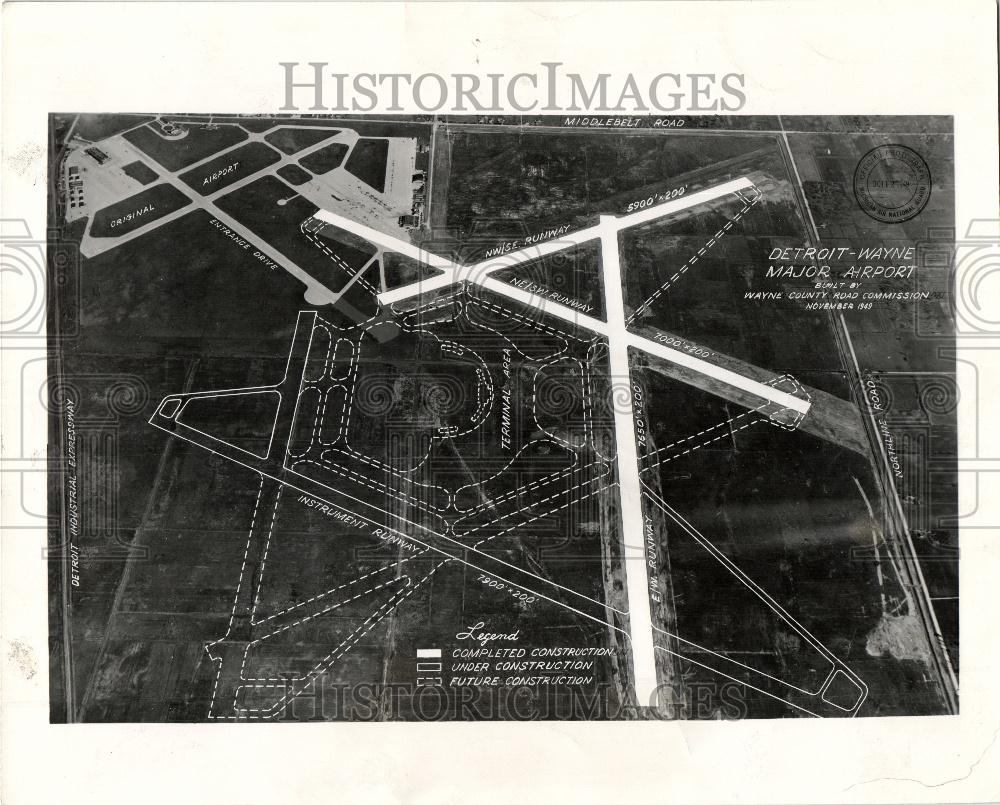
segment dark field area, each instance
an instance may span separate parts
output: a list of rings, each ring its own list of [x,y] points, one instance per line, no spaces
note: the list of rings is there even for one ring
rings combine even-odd
[[[205,452],[156,432],[167,472],[156,488],[157,503],[144,518],[135,543],[135,554],[120,581],[110,572],[107,577],[121,589],[114,616],[91,638],[76,637],[75,649],[90,645],[94,659],[81,667],[77,686],[78,718],[87,721],[203,721],[211,694],[213,677],[203,646],[225,631],[247,537],[246,528],[253,510],[257,484],[252,472],[229,462],[208,462]],[[103,604],[100,620],[107,621],[115,587],[110,587],[102,601],[74,601],[74,622],[81,616],[80,610]]]
[[[269,133],[265,137],[266,141],[284,153],[290,155],[316,144],[338,133],[337,129],[311,129],[303,128],[283,127]]]
[[[345,165],[345,169],[380,193],[384,192],[387,166],[388,146],[388,140],[361,137],[356,143]]]
[[[181,175],[180,179],[201,194],[206,195],[216,192],[278,161],[281,157],[275,150],[262,143],[252,142],[212,159]]]
[[[78,447],[81,463],[101,469],[81,474],[81,510],[94,520],[81,532],[82,582],[72,593],[72,612],[75,690],[78,714],[90,720],[110,719],[139,720],[184,717],[181,704],[194,664],[178,669],[177,664],[201,662],[203,640],[214,639],[230,605],[238,564],[227,577],[230,546],[236,563],[246,541],[246,526],[253,501],[244,471],[163,434],[146,424],[162,397],[177,391],[249,386],[277,382],[283,374],[296,311],[306,306],[298,281],[268,269],[219,233],[199,210],[117,248],[85,261],[79,274],[82,328],[80,335],[63,346],[62,364],[66,385],[78,390],[77,430],[84,436]],[[129,555],[134,579],[148,578],[152,569],[161,591],[144,598],[141,581],[130,593],[138,602],[122,608],[187,613],[173,617],[107,619]],[[160,523],[172,506],[167,491],[176,481],[180,500],[173,515],[187,524],[165,532]],[[163,271],[163,253],[171,254],[171,271]],[[180,480],[171,480],[181,467],[189,467]],[[168,696],[159,685],[179,685]],[[156,559],[165,551],[175,551],[170,559]],[[163,539],[182,539],[175,548]]]
[[[708,348],[780,374],[789,373],[803,381],[808,373],[810,385],[836,395],[849,396],[828,312],[805,310],[801,303],[786,298],[761,302],[743,299],[745,291],[765,289],[795,289],[802,286],[764,278],[771,249],[801,243],[796,236],[800,225],[792,203],[761,201],[751,207],[736,200],[720,204],[705,205],[684,220],[656,222],[622,232],[619,236],[626,307],[637,314],[635,323],[688,339]],[[715,234],[742,212],[741,217],[721,239]],[[711,238],[715,243],[698,256]]]
[[[277,415],[280,397],[276,391],[256,391],[252,392],[206,397],[195,397],[188,400],[176,416],[176,421],[232,445],[252,455],[262,458],[267,457],[271,444],[272,429]]]
[[[218,205],[304,269],[313,277],[331,290],[339,290],[354,273],[347,266],[350,261],[358,259],[356,253],[345,247],[344,262],[330,257],[317,242],[317,238],[337,254],[340,250],[336,242],[314,236],[310,237],[302,231],[301,224],[317,211],[317,207],[273,176],[265,176],[217,200]]]
[[[575,247],[495,273],[495,278],[507,282],[526,282],[544,289],[539,291],[557,295],[586,304],[590,309],[580,308],[588,315],[604,319],[603,282],[600,263],[599,241],[591,241]]]
[[[129,176],[144,184],[149,184],[157,179],[158,175],[144,163],[140,161],[136,161],[122,167],[123,171]]]
[[[91,236],[97,238],[122,236],[153,222],[190,204],[191,200],[185,194],[168,184],[159,184],[100,210],[95,214],[90,232]]]
[[[183,124],[189,130],[184,137],[175,140],[162,137],[152,126],[146,126],[127,132],[124,136],[134,145],[170,171],[178,171],[219,151],[237,144],[247,138],[247,133],[238,127],[226,125],[216,126],[193,124]]]
[[[869,514],[868,505],[880,506],[868,460],[800,431],[788,431],[748,417],[745,411],[645,370],[641,375],[650,400],[645,410],[658,452],[642,475],[661,489],[663,498],[792,617],[869,686],[869,696],[859,715],[944,712],[941,692],[927,680],[929,648],[912,627],[904,585],[894,573],[890,552],[881,536],[879,511]],[[702,545],[668,521],[665,553],[669,558],[679,637],[804,690],[816,690],[832,669],[828,662]],[[788,707],[756,693],[749,698],[751,717],[787,716]],[[687,644],[680,653],[701,660],[700,650]],[[808,707],[808,700],[791,691],[791,700]],[[789,689],[772,685],[769,690],[788,697]],[[761,687],[759,675],[746,677]]]
[[[116,355],[128,343],[127,354],[156,355],[166,349],[168,355],[180,351],[189,356],[224,354],[257,356],[286,352],[297,309],[308,307],[301,295],[301,285],[287,274],[270,270],[231,242],[209,223],[209,213],[197,210],[144,236],[84,262],[81,296],[87,325],[79,343],[91,345],[89,350]],[[163,271],[162,256],[165,252],[171,255],[171,271]]]
[[[395,252],[384,252],[382,260],[382,266],[386,288],[392,289],[440,274],[438,270]]]
[[[301,185],[311,180],[312,176],[304,170],[296,165],[285,165],[275,171],[281,178],[296,186]]]
[[[645,198],[650,192],[664,192],[685,184],[690,191],[704,181],[725,181],[743,158],[762,149],[774,149],[774,138],[742,135],[697,137],[591,132],[548,134],[533,132],[467,132],[453,130],[439,140],[436,160],[444,164],[450,157],[450,169],[445,177],[436,172],[435,180],[446,182],[447,226],[467,235],[474,227],[478,233],[512,219],[534,231],[549,226],[571,223],[575,229],[595,222],[599,213],[622,214],[629,203]]]
[[[319,175],[326,173],[340,166],[348,150],[348,145],[341,143],[333,143],[318,150],[301,159],[300,164],[314,174]]]

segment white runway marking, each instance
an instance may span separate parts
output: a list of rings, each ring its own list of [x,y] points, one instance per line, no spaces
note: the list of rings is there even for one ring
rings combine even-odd
[[[649,590],[650,581],[645,552],[644,522],[634,415],[634,404],[628,354],[628,341],[620,336],[626,332],[626,328],[616,227],[609,223],[602,227],[601,239],[605,304],[609,333],[619,336],[609,338],[608,345],[618,473],[622,532],[621,537],[628,603],[634,679],[636,700],[640,706],[656,706],[658,680],[656,671]]]

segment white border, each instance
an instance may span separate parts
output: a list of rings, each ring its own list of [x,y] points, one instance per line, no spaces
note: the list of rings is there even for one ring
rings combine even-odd
[[[2,558],[2,799],[6,803],[202,803],[372,801],[378,802],[645,801],[721,802],[972,801],[1000,798],[1000,703],[997,692],[995,524],[1000,523],[1000,430],[987,418],[1000,389],[997,336],[962,339],[962,455],[972,458],[962,479],[962,614],[961,715],[956,717],[724,723],[267,725],[48,725],[46,583],[41,553],[45,532],[17,528],[17,512],[3,506]],[[954,114],[958,232],[975,219],[998,219],[996,8],[992,0],[927,3],[847,0],[843,2],[457,4],[7,3],[3,10],[3,217],[25,218],[36,238],[45,235],[47,114],[56,111],[269,112],[283,103],[279,61],[327,61],[344,72],[514,72],[556,60],[581,73],[742,72],[747,75],[745,114]],[[21,357],[3,351],[4,468],[33,468],[44,453],[46,425],[42,411],[24,412],[28,440],[8,439],[12,412],[21,411]],[[44,473],[0,473],[6,501],[24,479],[32,509],[44,511]],[[25,645],[38,670],[29,678],[9,653],[13,640]],[[996,278],[987,278],[987,288],[1000,299]]]

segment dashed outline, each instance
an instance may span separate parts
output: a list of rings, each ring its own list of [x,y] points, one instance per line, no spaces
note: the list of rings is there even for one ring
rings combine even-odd
[[[726,235],[735,223],[739,221],[747,211],[761,199],[764,194],[757,187],[753,186],[756,195],[750,200],[745,199],[739,191],[734,192],[736,196],[745,202],[745,206],[741,209],[721,228],[691,257],[675,272],[673,276],[657,289],[653,294],[637,307],[631,315],[626,318],[626,326],[630,325],[649,308],[649,306],[692,266]]]

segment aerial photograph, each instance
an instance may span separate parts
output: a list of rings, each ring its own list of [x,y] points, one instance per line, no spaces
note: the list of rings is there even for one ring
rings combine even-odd
[[[957,392],[948,251],[955,229],[953,118],[942,116],[691,116],[606,119],[555,116],[135,114],[69,112],[49,115],[48,344],[48,537],[49,717],[51,722],[190,722],[714,720],[945,715],[959,713]]]

